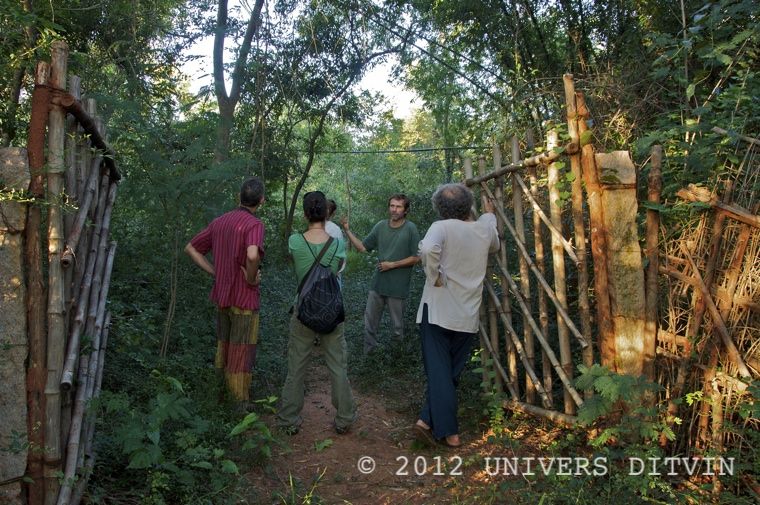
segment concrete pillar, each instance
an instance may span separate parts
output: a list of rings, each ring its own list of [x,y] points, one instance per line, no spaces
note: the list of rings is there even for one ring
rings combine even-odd
[[[645,294],[644,273],[637,222],[636,169],[627,150],[608,153],[596,153],[599,181],[602,188],[602,203],[607,241],[608,288],[615,341],[615,368],[618,373],[637,376],[643,374],[644,356]]]
[[[11,199],[6,201],[5,196],[0,198],[0,302],[0,410],[0,489],[0,504],[21,505],[21,477],[25,474],[27,463],[27,431],[26,378],[25,362],[28,352],[26,310],[26,293],[23,272],[23,245],[22,241],[27,209],[25,204]],[[26,149],[22,148],[0,149],[0,189],[4,192],[17,189],[17,194],[24,195],[29,186],[30,179]]]

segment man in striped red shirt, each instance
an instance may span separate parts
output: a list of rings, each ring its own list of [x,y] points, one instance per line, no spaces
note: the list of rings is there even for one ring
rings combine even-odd
[[[214,284],[209,298],[218,306],[217,325],[217,347],[215,365],[218,371],[223,374],[228,388],[234,398],[242,403],[248,400],[259,330],[260,284],[260,263],[263,256],[264,225],[254,213],[264,201],[264,185],[259,178],[254,177],[245,181],[241,187],[239,207],[216,218],[187,244],[185,251],[199,267],[214,277]],[[213,255],[213,264],[205,257],[210,251]]]

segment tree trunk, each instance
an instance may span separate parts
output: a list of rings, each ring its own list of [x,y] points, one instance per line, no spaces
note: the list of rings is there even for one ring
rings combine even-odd
[[[235,62],[231,78],[231,85],[229,94],[227,93],[224,75],[224,45],[228,24],[228,0],[219,0],[217,11],[217,20],[214,39],[213,62],[214,87],[219,109],[219,121],[217,127],[217,143],[215,149],[215,163],[221,163],[229,157],[231,146],[230,142],[233,125],[235,108],[240,99],[242,81],[245,77],[252,40],[261,25],[261,11],[265,0],[257,0],[252,10]]]

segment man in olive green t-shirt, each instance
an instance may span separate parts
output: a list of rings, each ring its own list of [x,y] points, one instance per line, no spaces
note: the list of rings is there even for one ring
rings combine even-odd
[[[416,224],[406,219],[411,201],[403,194],[397,194],[389,197],[389,220],[380,220],[362,242],[350,231],[348,220],[343,218],[342,223],[348,238],[359,252],[378,250],[378,266],[372,279],[364,316],[365,333],[364,348],[365,354],[377,347],[377,330],[384,309],[387,305],[392,327],[392,337],[403,339],[403,318],[406,299],[408,295],[412,268],[419,260],[417,253],[420,239]]]

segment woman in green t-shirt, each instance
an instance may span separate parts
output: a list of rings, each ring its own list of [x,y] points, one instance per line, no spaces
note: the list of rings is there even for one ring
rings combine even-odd
[[[336,433],[341,434],[348,432],[356,416],[356,409],[347,374],[347,349],[342,322],[330,333],[322,334],[314,331],[302,324],[294,314],[290,318],[288,350],[288,373],[281,395],[281,402],[276,421],[288,434],[296,434],[303,420],[300,415],[304,402],[304,383],[305,373],[315,339],[318,338],[323,349],[326,363],[330,374],[332,390],[332,401],[336,411],[334,422]],[[327,200],[321,191],[305,193],[303,200],[304,214],[309,224],[306,232],[290,235],[288,245],[290,254],[293,259],[298,285],[308,272],[322,249],[330,237],[325,230],[325,221],[327,214]],[[336,274],[346,257],[345,246],[343,240],[333,240],[321,261],[322,265],[331,268]]]

